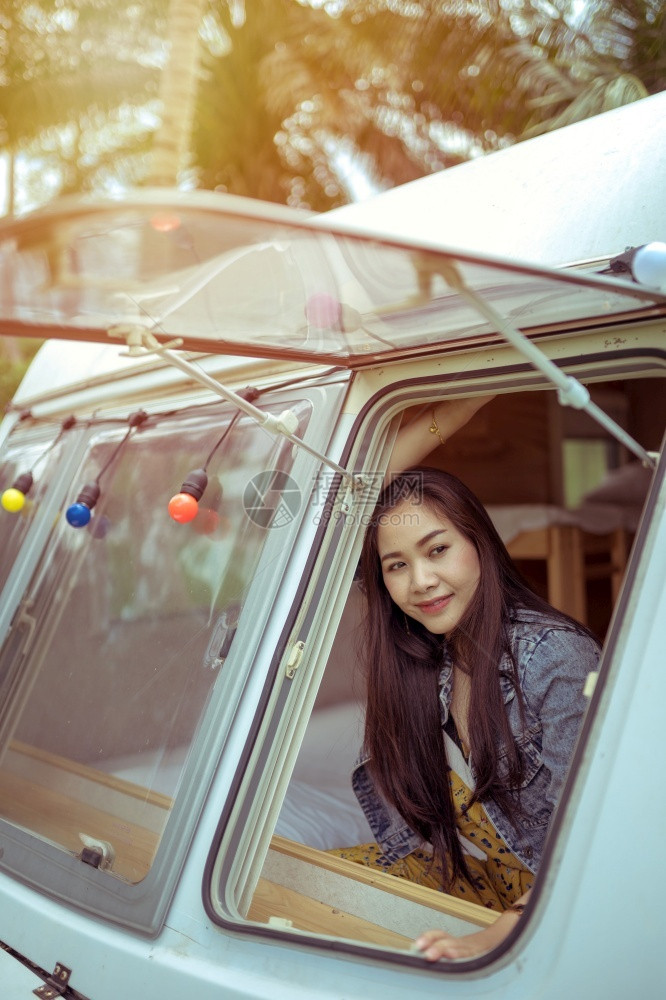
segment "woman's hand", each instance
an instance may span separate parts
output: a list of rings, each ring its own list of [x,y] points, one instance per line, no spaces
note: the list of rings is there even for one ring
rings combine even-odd
[[[387,480],[398,474],[408,467],[420,464],[429,453],[444,442],[469,421],[477,411],[494,397],[493,395],[482,395],[460,399],[443,400],[425,408],[423,412],[400,429],[391,457],[387,474]],[[437,431],[430,431],[436,425]]]
[[[452,959],[472,958],[490,951],[503,940],[511,928],[507,927],[505,932],[501,927],[498,935],[498,925],[502,919],[501,916],[495,923],[475,933],[458,937],[441,930],[427,931],[418,938],[415,943],[416,947],[428,961],[436,961],[443,958]]]
[[[416,939],[415,946],[428,961],[436,961],[443,958],[452,959],[472,958],[490,951],[505,939],[521,918],[520,913],[510,909],[503,912],[494,923],[472,934],[457,937],[442,930],[433,930],[425,932]],[[524,906],[529,898],[530,889],[517,901]]]

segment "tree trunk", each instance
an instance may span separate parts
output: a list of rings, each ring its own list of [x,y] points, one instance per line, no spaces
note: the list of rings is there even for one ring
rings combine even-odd
[[[194,109],[199,79],[199,29],[207,0],[171,0],[169,15],[169,57],[161,77],[160,94],[162,120],[155,137],[151,168],[148,175],[148,184],[156,186],[177,186],[180,172],[188,166]]]

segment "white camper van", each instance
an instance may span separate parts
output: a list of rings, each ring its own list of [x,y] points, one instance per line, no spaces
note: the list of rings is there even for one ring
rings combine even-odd
[[[44,339],[0,430],[0,994],[3,998],[332,1000],[662,996],[666,985],[662,937],[664,878],[658,838],[666,823],[661,732],[666,698],[666,494],[662,440],[666,416],[666,199],[666,95],[660,95],[319,218],[220,195],[149,190],[113,200],[73,199],[0,226],[0,335]],[[413,946],[419,933],[438,926],[460,935],[491,924],[496,912],[364,867],[330,852],[373,839],[349,783],[362,735],[364,698],[356,641],[364,606],[356,572],[364,533],[400,427],[439,401],[493,396],[459,432],[431,452],[429,463],[457,474],[481,498],[515,562],[539,594],[589,627],[604,645],[599,668],[585,682],[588,706],[527,909],[501,946],[471,959],[428,962]]]

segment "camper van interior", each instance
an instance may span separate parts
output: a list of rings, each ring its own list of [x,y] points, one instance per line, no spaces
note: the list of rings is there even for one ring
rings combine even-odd
[[[605,639],[652,474],[585,416],[559,407],[554,393],[542,391],[501,395],[482,408],[467,426],[429,456],[428,463],[459,475],[483,500],[510,554],[534,589],[557,607],[589,626],[602,643]],[[250,920],[286,919],[302,930],[357,938],[407,949],[416,934],[438,921],[457,933],[490,923],[496,916],[482,908],[356,865],[327,851],[372,841],[372,833],[351,789],[349,777],[363,734],[363,672],[358,657],[364,600],[356,581],[351,587],[258,886],[248,911]],[[666,418],[666,401],[660,379],[629,379],[594,384],[591,396],[650,451],[657,448]],[[401,419],[407,422],[419,408],[408,408]]]

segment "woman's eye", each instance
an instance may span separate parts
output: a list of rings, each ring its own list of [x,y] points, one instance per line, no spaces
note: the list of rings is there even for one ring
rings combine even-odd
[[[447,550],[448,546],[444,545],[440,545],[435,547],[431,550],[431,555],[437,555],[441,554]]]

